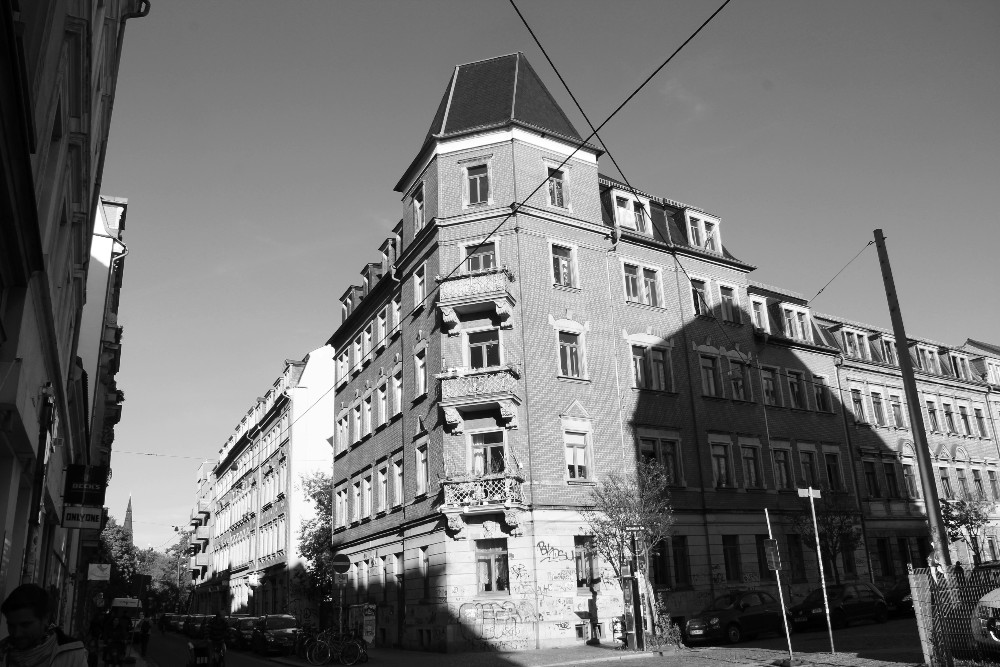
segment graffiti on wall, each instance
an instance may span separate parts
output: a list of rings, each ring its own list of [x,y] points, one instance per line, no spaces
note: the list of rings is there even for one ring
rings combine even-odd
[[[522,608],[511,601],[499,602],[471,602],[460,605],[458,616],[459,625],[463,639],[473,648],[480,650],[518,650],[527,648],[533,632],[534,613],[525,617],[522,613]]]
[[[537,542],[537,548],[542,557],[540,561],[545,562],[573,561],[573,557],[572,553],[554,546],[544,541]]]

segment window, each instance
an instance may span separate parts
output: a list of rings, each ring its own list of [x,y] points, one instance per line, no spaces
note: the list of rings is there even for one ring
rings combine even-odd
[[[775,571],[770,570],[768,566],[766,552],[766,544],[769,539],[768,535],[762,534],[755,535],[757,558],[759,580],[775,580]]]
[[[507,540],[502,538],[496,539],[476,540],[476,568],[478,589],[479,593],[509,593]]]
[[[429,480],[428,449],[425,444],[416,448],[415,454],[416,482],[416,495],[422,495],[427,493]]]
[[[991,561],[997,561],[1000,557],[998,554],[997,544],[996,540],[992,535],[987,538]]]
[[[346,488],[337,491],[335,498],[335,525],[339,527],[345,525],[347,521],[347,503],[348,501]]]
[[[803,545],[801,536],[795,534],[791,534],[786,536],[788,547],[789,567],[793,581],[804,581],[806,577],[805,562],[804,558]]]
[[[880,339],[880,346],[885,363],[892,365],[898,365],[894,341],[884,338]]]
[[[502,474],[505,469],[505,455],[504,434],[502,430],[471,434],[472,473],[476,475],[493,474]]]
[[[705,281],[699,280],[691,280],[692,292],[692,300],[695,315],[710,315],[710,310],[707,295],[706,285]]]
[[[352,427],[353,435],[352,442],[359,442],[363,436],[362,431],[362,422],[361,411],[362,409],[360,403],[352,408]]]
[[[363,354],[366,359],[369,356],[373,348],[373,325],[369,324],[364,331],[363,350]]]
[[[732,323],[740,323],[739,308],[734,288],[721,286],[720,291],[722,312],[723,320]]]
[[[867,359],[868,357],[865,337],[859,333],[844,330],[843,335],[847,354],[852,357],[862,359]]]
[[[741,449],[743,465],[744,485],[747,488],[760,488],[764,486],[760,471],[759,454],[759,448],[751,446],[743,446]]]
[[[361,516],[362,499],[361,488],[361,482],[359,481],[353,484],[353,496],[352,519],[353,523],[359,521]]]
[[[419,397],[427,393],[427,378],[426,355],[426,350],[419,350],[414,357],[415,379],[415,397]]]
[[[688,222],[689,242],[691,246],[709,250],[713,252],[720,252],[721,245],[721,241],[718,236],[718,223],[716,222],[693,216],[688,213]]]
[[[968,379],[972,376],[969,371],[969,365],[966,358],[951,354],[950,357],[952,367],[955,377],[962,379]]]
[[[549,205],[557,207],[566,208],[565,181],[564,172],[558,169],[552,168],[548,168],[548,185]]]
[[[880,498],[881,494],[876,467],[875,461],[864,461],[863,466],[868,496],[874,498]]]
[[[824,454],[827,478],[831,490],[836,491],[843,490],[841,471],[839,463],[839,456],[835,453],[828,452]]]
[[[384,512],[387,507],[388,485],[387,469],[384,467],[378,471],[377,478],[377,492],[376,499],[377,501],[376,508],[378,512]]]
[[[372,496],[373,492],[372,485],[372,476],[370,475],[364,478],[362,488],[363,492],[362,507],[362,517],[367,518],[371,516],[372,510]]]
[[[772,457],[774,462],[774,466],[776,487],[779,489],[790,489],[794,488],[794,481],[791,474],[790,451],[783,449],[772,449]]]
[[[933,431],[941,431],[936,407],[934,401],[928,400],[926,402],[928,417],[928,426]]]
[[[671,365],[667,350],[662,348],[633,345],[632,350],[633,371],[636,388],[649,389],[660,391],[668,391],[672,389],[673,382]]]
[[[813,380],[812,384],[814,400],[815,400],[817,411],[832,412],[831,402],[829,396],[829,387],[827,386],[825,378],[818,376],[813,376]]]
[[[363,400],[363,422],[362,426],[363,430],[363,436],[366,436],[370,434],[372,430],[372,398],[370,395]]]
[[[660,299],[658,289],[658,280],[656,271],[645,267],[642,272],[642,285],[641,300],[644,304],[656,307],[660,307]]]
[[[378,427],[384,425],[388,420],[388,408],[387,385],[384,383],[377,388],[377,398],[378,402],[377,407],[377,413],[376,418]]]
[[[972,429],[969,415],[968,410],[966,406],[959,406],[960,417],[963,427],[963,431],[965,435],[970,436],[972,435]]]
[[[636,265],[624,264],[625,285],[626,297],[627,301],[640,302],[640,297],[639,274],[639,269]]]
[[[881,569],[882,576],[887,577],[895,576],[894,558],[892,557],[890,544],[888,538],[877,538],[877,546],[879,562]]]
[[[878,426],[886,426],[886,421],[884,407],[881,393],[872,391],[871,396],[873,407],[873,411],[875,422]]]
[[[670,484],[675,485],[681,485],[678,463],[678,443],[675,439],[647,438],[640,438],[640,455],[644,461],[655,461],[661,464],[667,473]]]
[[[852,405],[854,414],[855,422],[860,423],[865,423],[867,420],[865,414],[863,397],[860,389],[851,389]]]
[[[392,306],[392,318],[393,331],[399,331],[399,327],[401,320],[401,299],[398,295],[393,299]]]
[[[802,471],[803,479],[807,486],[814,488],[818,488],[816,452],[809,450],[800,450],[800,459],[802,467]]]
[[[721,396],[721,388],[718,379],[718,358],[706,355],[700,355],[701,378],[702,382],[703,395],[710,396]]]
[[[748,376],[748,366],[742,362],[730,360],[730,381],[732,396],[734,400],[746,401],[750,399],[747,380]]]
[[[946,425],[949,433],[957,433],[957,430],[951,404],[947,403],[943,403],[943,410],[944,412]]]
[[[705,234],[705,243],[703,247],[714,252],[718,252],[718,243],[716,237],[716,224],[708,221],[703,222]]]
[[[811,342],[811,333],[806,312],[794,309],[783,308],[783,318],[785,329],[785,336],[806,342]]]
[[[976,469],[972,469],[973,481],[976,497],[980,499],[986,499],[986,494],[982,478],[981,471]]]
[[[398,506],[402,504],[403,498],[403,474],[402,461],[396,461],[392,463],[393,506]]]
[[[790,399],[790,407],[797,409],[808,409],[805,399],[805,395],[803,389],[804,378],[802,373],[797,371],[788,371],[787,376]]]
[[[889,397],[890,406],[892,413],[894,425],[899,428],[905,428],[906,424],[902,408],[902,402],[900,396],[895,394],[890,394]]]
[[[470,205],[484,204],[489,202],[490,194],[490,189],[488,169],[487,165],[483,164],[467,168],[468,188],[468,201]]]
[[[588,536],[574,536],[574,554],[577,588],[589,588],[596,582],[600,581],[600,571],[598,565],[592,537]]]
[[[421,264],[414,272],[413,276],[414,302],[414,309],[419,308],[422,304],[426,296],[426,264]]]
[[[1000,484],[998,484],[998,480],[996,472],[993,470],[987,470],[993,500],[1000,500]]]
[[[968,499],[970,496],[967,478],[964,469],[960,468],[956,470],[956,474],[959,484],[960,499]]]
[[[945,499],[953,500],[955,497],[947,467],[939,467],[939,473],[941,484],[941,493]]]
[[[644,209],[641,203],[624,197],[616,197],[616,215],[619,226],[637,230],[641,232],[645,232],[645,216]]]
[[[494,243],[482,243],[467,248],[466,268],[468,272],[473,272],[486,271],[492,269],[496,266],[496,248]]]
[[[671,557],[673,568],[673,587],[678,588],[684,586],[690,586],[691,582],[687,536],[679,535],[675,535],[671,537]]]
[[[988,437],[983,411],[981,408],[974,408],[974,413],[979,435],[984,438]]]
[[[573,257],[573,250],[564,246],[552,245],[553,281],[555,285],[566,287],[576,287],[575,275]]]
[[[388,312],[386,308],[383,308],[377,316],[376,325],[376,346],[381,348],[387,335],[387,324]]]
[[[701,221],[696,218],[691,217],[689,221],[689,240],[691,245],[695,247],[701,247],[702,243],[702,232],[700,222]]]
[[[734,486],[729,464],[729,458],[728,445],[724,444],[711,444],[714,484],[715,488],[725,488]]]
[[[739,539],[739,535],[722,535],[725,576],[728,582],[737,582],[742,583],[742,566]]]
[[[581,357],[580,334],[569,332],[559,332],[558,336],[560,357],[560,374],[565,377],[582,378],[583,374],[581,362]]]
[[[911,464],[903,464],[903,469],[904,481],[907,493],[910,498],[919,499],[920,495],[917,485],[913,465]]]
[[[763,392],[763,396],[765,404],[775,406],[780,405],[780,401],[777,389],[776,374],[774,370],[770,369],[760,369]]]
[[[568,479],[587,480],[590,475],[588,462],[589,456],[588,434],[580,432],[566,431],[564,435],[565,454]]]
[[[427,546],[418,548],[419,570],[423,586],[423,599],[430,599],[430,567],[428,550]]]
[[[355,339],[353,345],[353,367],[359,367],[363,358],[363,353],[362,336],[359,334]]]
[[[395,374],[393,380],[393,406],[394,414],[398,414],[401,412],[402,404],[402,374],[401,371]]]
[[[414,234],[424,227],[425,223],[425,216],[424,197],[423,186],[420,186],[416,191],[413,196],[414,224]]]
[[[896,466],[892,461],[883,461],[883,469],[886,485],[887,497],[892,498],[896,498],[900,497]]]
[[[501,362],[500,357],[500,336],[498,328],[468,334],[469,361],[472,369],[481,369],[500,366]]]
[[[753,325],[759,329],[766,331],[768,330],[768,318],[765,309],[765,304],[761,301],[755,300],[751,302],[751,308]]]
[[[916,359],[918,368],[929,373],[938,373],[938,368],[934,351],[923,347],[918,347]]]

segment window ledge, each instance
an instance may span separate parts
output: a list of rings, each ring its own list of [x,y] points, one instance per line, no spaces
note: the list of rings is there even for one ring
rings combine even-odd
[[[574,486],[596,486],[597,482],[592,480],[584,479],[569,479],[563,478],[567,485]]]
[[[726,486],[716,486],[712,489],[717,492],[734,493],[738,492],[742,490],[733,485]]]
[[[590,384],[591,380],[587,378],[574,377],[570,376],[561,375],[557,375],[556,378],[561,381],[583,384]]]
[[[427,301],[427,295],[425,295],[415,306],[411,312],[411,316],[415,317],[420,311],[424,309]]]
[[[657,395],[671,395],[675,396],[680,394],[675,390],[660,389],[656,389],[641,387],[632,387],[633,391],[636,392],[647,393]]]
[[[427,393],[426,391],[414,397],[411,402],[413,403],[417,403],[422,401],[427,398]]]
[[[712,395],[702,394],[702,398],[714,401],[726,401],[727,399],[723,396],[718,396]]]
[[[413,501],[414,503],[420,500],[423,500],[427,498],[427,491],[425,491],[415,494]]]
[[[745,487],[745,491],[749,493],[760,493],[767,492],[768,488],[761,486],[756,486],[752,487]]]
[[[393,329],[389,334],[389,338],[394,338],[398,336],[401,332],[401,328],[397,325],[397,326],[393,328]]]
[[[564,285],[556,283],[553,283],[553,288],[557,290],[572,293],[581,293],[582,289],[576,286],[570,285]]]
[[[626,304],[628,305],[637,307],[641,309],[648,310],[656,312],[665,312],[667,308],[660,306],[656,306],[637,301],[626,299]]]
[[[723,319],[722,322],[725,326],[726,325],[734,327],[742,327],[744,323],[743,322],[727,320]]]
[[[695,318],[707,321],[713,321],[717,319],[712,315],[706,314],[699,314],[695,313]]]

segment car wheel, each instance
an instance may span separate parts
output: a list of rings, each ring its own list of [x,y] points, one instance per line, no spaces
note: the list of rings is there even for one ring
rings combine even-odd
[[[877,606],[875,614],[875,621],[878,623],[884,623],[887,621],[888,613],[886,607],[882,606]]]
[[[832,625],[834,629],[842,629],[848,627],[849,623],[849,620],[845,612],[841,610],[836,610],[832,615]]]
[[[743,632],[738,624],[733,623],[728,626],[726,633],[727,640],[731,643],[739,643],[743,638]]]

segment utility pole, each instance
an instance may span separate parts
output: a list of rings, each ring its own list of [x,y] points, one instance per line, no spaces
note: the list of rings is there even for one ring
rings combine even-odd
[[[916,384],[903,321],[882,230],[876,228],[874,235],[893,329],[898,360],[901,372],[913,435],[914,445],[932,540],[938,563],[947,566],[951,565],[949,543],[942,516],[922,414],[920,410],[920,400]]]

